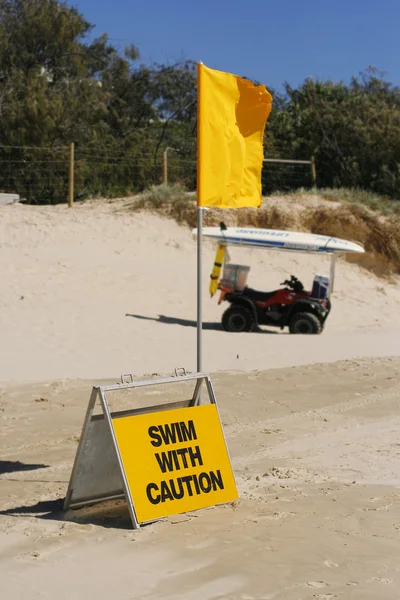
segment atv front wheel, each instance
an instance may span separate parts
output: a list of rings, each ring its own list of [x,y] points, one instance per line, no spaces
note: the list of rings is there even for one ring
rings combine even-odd
[[[227,309],[224,313],[222,317],[222,324],[225,331],[232,332],[250,332],[254,327],[254,320],[250,310],[242,306],[236,306],[234,305]]]
[[[298,313],[293,316],[289,323],[289,330],[291,334],[320,334],[322,330],[322,326],[320,321],[314,314],[306,312],[307,313]]]

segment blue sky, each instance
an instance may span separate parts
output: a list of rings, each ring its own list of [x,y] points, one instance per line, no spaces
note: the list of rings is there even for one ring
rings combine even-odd
[[[356,75],[371,65],[386,73],[386,78],[400,86],[400,0],[335,0],[239,0],[112,0],[79,0],[72,3],[95,27],[94,36],[106,32],[118,49],[132,41],[138,48],[144,62],[174,63],[182,59],[200,60],[210,67],[255,79],[267,85],[280,90],[284,80],[295,86],[308,77],[349,81],[352,75]]]

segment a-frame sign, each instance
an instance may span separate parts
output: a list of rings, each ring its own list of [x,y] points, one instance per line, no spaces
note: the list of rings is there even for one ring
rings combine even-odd
[[[135,381],[131,375],[122,375],[120,383],[94,387],[91,394],[64,505],[64,511],[107,500],[125,498],[127,503],[134,528],[167,516],[194,510],[232,501],[238,498],[236,486],[218,412],[213,386],[209,376],[201,373],[187,374],[183,369],[176,370],[174,377]],[[122,393],[148,386],[161,386],[167,384],[178,384],[184,382],[192,382],[195,387],[189,399],[150,406],[138,406],[118,411],[110,410],[108,396],[114,392]],[[99,405],[101,409],[100,414],[95,414],[95,408]]]

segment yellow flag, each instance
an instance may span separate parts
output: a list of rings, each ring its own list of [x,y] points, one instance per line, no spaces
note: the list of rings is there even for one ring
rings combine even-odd
[[[271,110],[272,97],[263,84],[256,86],[249,81],[231,74],[210,69],[199,63],[198,71],[198,205],[224,208],[259,207],[262,201],[261,190],[261,175],[263,156],[263,136],[266,122]]]
[[[210,277],[210,283],[209,290],[212,298],[218,288],[218,284],[221,268],[224,260],[225,250],[225,246],[220,245],[217,249],[215,260],[211,276]]]

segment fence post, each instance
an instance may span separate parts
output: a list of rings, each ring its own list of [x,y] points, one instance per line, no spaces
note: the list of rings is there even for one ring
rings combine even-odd
[[[70,145],[69,166],[69,188],[68,207],[72,207],[74,203],[74,143],[73,141]]]
[[[316,187],[316,169],[315,158],[313,155],[311,158],[311,167],[312,183],[313,187]]]
[[[163,153],[163,164],[162,179],[162,183],[166,185],[168,182],[168,164],[167,155],[168,149],[166,149]]]

